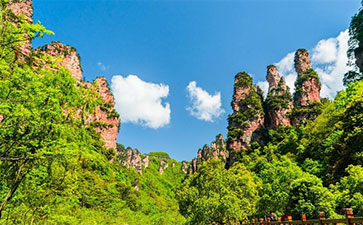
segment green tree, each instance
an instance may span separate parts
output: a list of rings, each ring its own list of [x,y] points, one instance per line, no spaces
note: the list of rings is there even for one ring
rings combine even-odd
[[[227,171],[219,160],[212,160],[202,165],[197,172],[185,181],[179,190],[177,196],[179,200],[181,213],[187,218],[189,224],[235,224],[246,219],[256,213],[256,203],[258,200],[258,185],[248,170],[240,164],[236,164]]]
[[[0,35],[1,50],[0,55],[0,156],[1,179],[0,194],[1,201],[0,208],[0,218],[8,202],[14,197],[17,190],[21,187],[25,180],[31,180],[33,176],[44,176],[44,170],[48,170],[57,162],[65,168],[69,167],[77,158],[90,151],[102,151],[102,144],[99,140],[100,136],[94,135],[94,130],[84,123],[84,118],[99,103],[94,92],[77,83],[68,70],[60,67],[54,61],[43,55],[36,54],[29,56],[28,60],[18,56],[20,47],[26,42],[44,34],[51,34],[40,24],[29,24],[23,15],[18,17],[7,8],[7,1],[1,0],[1,13],[2,31]],[[51,183],[49,176],[42,180]],[[78,110],[82,111],[82,115],[78,115]],[[72,160],[67,160],[68,156]]]
[[[288,209],[291,213],[294,218],[299,218],[302,213],[306,214],[307,218],[317,218],[319,212],[321,211],[325,212],[327,217],[330,217],[336,215],[334,211],[336,204],[334,196],[327,188],[323,186],[322,181],[318,177],[305,173],[303,176],[291,182],[291,186],[290,187],[291,193],[288,199]]]
[[[287,203],[290,196],[297,194],[291,191],[291,183],[295,180],[304,176],[304,172],[291,160],[287,156],[283,156],[280,160],[276,159],[270,163],[266,161],[261,161],[258,166],[259,167],[257,175],[261,180],[262,186],[259,193],[260,199],[258,203],[258,212],[260,216],[268,215],[271,210],[275,212],[277,215],[281,215],[287,208]]]
[[[348,174],[347,176],[343,177],[337,185],[337,194],[336,192],[338,204],[340,208],[353,208],[356,215],[363,215],[363,208],[362,204],[363,200],[363,170],[362,166],[358,165],[357,166],[349,165],[346,170]]]
[[[363,66],[362,62],[363,44],[363,10],[361,9],[357,14],[353,16],[350,24],[349,31],[350,38],[348,42],[349,47],[347,53],[348,59],[348,65],[356,67],[353,70],[349,71],[344,75],[343,82],[345,86],[356,81],[363,79],[363,73],[362,75]]]

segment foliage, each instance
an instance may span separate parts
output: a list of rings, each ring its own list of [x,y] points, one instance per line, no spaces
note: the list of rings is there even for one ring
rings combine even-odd
[[[147,155],[155,157],[162,159],[171,159],[168,153],[164,152],[151,152]]]
[[[340,183],[335,187],[337,190],[336,194],[338,195],[337,200],[340,206],[345,207],[352,207],[356,215],[363,215],[363,207],[361,203],[363,202],[363,169],[361,165],[354,166],[350,164],[346,170],[348,175],[341,178]]]
[[[349,34],[350,38],[348,42],[349,47],[347,52],[348,60],[348,65],[354,67],[353,70],[349,71],[344,75],[343,82],[345,86],[353,82],[358,81],[363,79],[362,70],[362,55],[363,49],[362,45],[363,41],[363,11],[362,9],[355,15],[354,15],[351,21],[349,29]],[[359,68],[359,73],[358,71]]]
[[[292,215],[297,219],[301,214],[305,214],[309,218],[317,217],[315,216],[321,211],[325,212],[327,217],[335,215],[334,208],[335,210],[335,200],[333,194],[325,187],[323,187],[322,182],[319,178],[309,174],[305,174],[305,175],[291,182],[290,189],[291,187],[291,194],[288,199],[288,208]]]
[[[343,82],[344,86],[348,86],[349,84],[363,79],[363,74],[359,72],[352,71],[348,71],[345,75],[344,73]]]
[[[116,159],[128,160],[129,149],[144,159],[145,155],[140,154],[137,149],[126,148],[121,144],[117,144],[117,155],[113,149],[106,149],[100,135],[95,129],[105,127],[103,123],[86,123],[89,114],[94,112],[98,106],[110,117],[119,116],[110,105],[100,100],[96,92],[82,85],[74,79],[68,70],[59,66],[55,60],[45,54],[32,53],[28,56],[21,54],[21,46],[30,40],[52,33],[39,24],[29,24],[24,16],[18,16],[6,9],[7,0],[0,0],[2,7],[0,16],[3,30],[0,37],[0,224],[171,224],[235,224],[244,220],[263,216],[273,209],[279,216],[285,210],[290,211],[296,220],[304,212],[310,218],[316,217],[319,211],[324,211],[328,217],[336,217],[342,207],[352,207],[357,215],[363,215],[363,167],[363,82],[356,73],[345,77],[347,89],[339,93],[333,102],[312,103],[307,107],[296,107],[291,115],[308,119],[301,126],[281,127],[268,131],[264,146],[254,142],[248,149],[234,153],[235,163],[226,170],[223,161],[215,159],[202,163],[197,172],[187,176],[181,171],[181,164],[163,152],[149,152],[149,166],[142,168],[142,175],[132,168],[128,168],[118,163]],[[228,141],[241,137],[251,121],[258,119],[263,115],[262,92],[253,85],[251,77],[246,73],[237,73],[235,89],[245,88],[250,90],[240,99],[234,99],[241,110],[229,116]],[[282,90],[282,83],[273,91],[281,95],[267,97],[267,104],[274,109],[286,108],[291,96]],[[361,11],[353,18],[350,29],[351,43],[358,41],[353,51],[360,51],[362,15]],[[308,70],[296,81],[300,86],[307,80],[319,78],[313,70]],[[68,54],[76,49],[67,47],[63,53]],[[204,147],[202,151],[210,151],[209,147]],[[297,88],[303,95],[305,90]],[[158,172],[162,165],[163,173]]]
[[[291,94],[289,88],[285,85],[285,81],[283,77],[282,77],[279,82],[277,87],[275,88],[271,88],[271,89],[268,94],[266,99],[267,111],[274,110],[288,109],[290,108],[290,104],[292,101]]]
[[[310,158],[314,160],[318,160],[328,174],[325,178],[330,184],[340,180],[341,177],[346,175],[345,169],[349,164],[357,165],[361,164],[363,159],[361,154],[362,138],[363,133],[362,130],[363,124],[362,113],[362,107],[363,101],[362,97],[363,91],[363,82],[359,81],[349,85],[346,91],[341,91],[336,97],[334,102],[327,104],[321,115],[317,117],[314,121],[307,125],[306,140],[310,140],[304,144],[304,150],[299,153],[298,157],[301,159]]]
[[[254,181],[253,177],[247,169],[240,164],[226,170],[218,160],[211,160],[210,163],[205,163],[199,168],[197,173],[193,174],[190,178],[185,181],[179,190],[177,196],[180,206],[181,213],[187,218],[188,224],[235,224],[248,218],[256,212],[256,202],[258,199],[258,189],[259,185]]]
[[[253,85],[252,77],[247,73],[245,72],[240,72],[235,75],[235,80],[238,82],[235,82],[234,87],[236,89],[246,87],[252,87]]]
[[[324,107],[323,102],[313,102],[306,106],[295,106],[289,115],[290,118],[293,123],[298,124],[304,124],[308,121],[311,120],[309,121],[315,120],[317,116],[321,114]]]
[[[93,128],[105,125],[101,123],[84,123],[89,114],[94,112],[98,106],[107,106],[93,89],[87,88],[76,81],[69,71],[59,66],[56,61],[47,55],[34,52],[30,56],[19,57],[19,48],[30,39],[49,33],[41,24],[28,24],[24,16],[17,16],[5,7],[6,1],[2,0],[1,18],[4,29],[0,36],[0,43],[2,47],[0,58],[0,184],[1,224],[143,224],[184,224],[184,219],[179,213],[175,193],[185,175],[180,170],[181,165],[174,160],[168,160],[170,167],[165,169],[163,176],[159,174],[159,161],[152,159],[144,177],[135,171],[109,161],[115,154],[114,150],[106,149],[99,133]],[[111,111],[112,117],[117,115]],[[118,149],[124,148],[121,144]]]

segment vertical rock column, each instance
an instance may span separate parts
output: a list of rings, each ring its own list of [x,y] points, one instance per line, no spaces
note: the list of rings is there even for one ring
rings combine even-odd
[[[217,159],[221,160],[222,164],[225,165],[227,161],[229,154],[226,148],[226,143],[222,134],[220,134],[216,136],[216,140],[212,142],[210,146],[207,145],[207,144],[203,146],[203,148],[198,150],[197,157],[192,160],[191,165],[187,167],[183,165],[182,170],[186,173],[187,170],[189,174],[196,173],[199,167],[204,161],[208,161],[212,159]]]
[[[33,23],[32,15],[33,17],[33,7],[32,0],[10,0],[9,3],[8,7],[14,14],[19,15],[25,15],[26,19],[30,25],[31,24]],[[31,41],[29,40],[25,40],[28,38],[25,34],[24,36],[25,38],[24,45],[21,46],[20,49],[19,49],[22,54],[22,55],[26,57],[30,55],[31,49]]]
[[[264,121],[264,113],[262,105],[262,97],[257,92],[257,87],[253,85],[252,79],[247,73],[243,72],[239,73],[235,76],[234,92],[233,99],[231,105],[233,109],[233,114],[228,116],[228,143],[227,143],[229,150],[239,151],[245,149],[249,147],[252,141],[258,139],[255,133],[259,128],[263,127]]]
[[[288,114],[291,110],[293,106],[290,91],[285,82],[284,78],[280,77],[279,73],[277,69],[274,65],[267,66],[267,74],[266,78],[269,84],[269,88],[268,93],[266,100],[266,119],[265,123],[267,128],[275,128],[279,126],[290,126],[290,119],[288,116]]]
[[[310,62],[309,55],[308,51],[304,49],[298,49],[295,54],[295,60],[294,58],[295,68],[298,75],[297,80],[295,84],[296,90],[295,89],[294,104],[296,106],[301,106],[305,107],[314,102],[320,102],[320,96],[321,84],[317,73],[313,70]]]
[[[303,123],[307,120],[312,120],[316,118],[321,112],[320,93],[321,88],[321,84],[317,73],[313,69],[310,62],[309,55],[308,51],[304,49],[298,49],[295,54],[295,68],[298,75],[297,79],[295,83],[294,106],[293,113],[292,111],[291,121],[293,125],[298,125]]]

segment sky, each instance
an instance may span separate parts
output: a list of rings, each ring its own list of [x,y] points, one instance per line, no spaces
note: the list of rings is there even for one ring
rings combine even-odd
[[[275,64],[292,89],[296,76],[293,67],[293,53],[301,47],[309,50],[313,66],[318,73],[322,82],[322,97],[334,98],[336,92],[342,89],[342,76],[349,69],[346,65],[346,52],[349,35],[347,31],[351,18],[360,8],[360,0],[297,0],[185,1],[150,1],[82,0],[76,1],[34,0],[34,21],[39,21],[56,34],[33,42],[34,47],[43,45],[52,41],[57,41],[74,46],[80,55],[85,79],[91,81],[99,76],[106,76],[115,98],[116,109],[121,115],[121,127],[117,141],[145,153],[156,151],[168,152],[172,158],[179,160],[190,160],[195,157],[198,149],[214,140],[216,135],[222,133],[226,138],[227,116],[233,112],[230,105],[233,92],[234,75],[243,71],[249,73],[255,82],[264,90],[268,88],[265,78],[267,65]]]

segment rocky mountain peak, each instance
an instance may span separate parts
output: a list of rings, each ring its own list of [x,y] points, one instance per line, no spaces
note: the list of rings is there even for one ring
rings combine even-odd
[[[298,75],[295,85],[296,91],[295,89],[294,104],[296,106],[301,106],[305,107],[314,102],[320,102],[320,96],[321,84],[317,73],[313,69],[310,62],[309,55],[308,51],[304,49],[298,49],[295,54],[295,68]]]
[[[298,75],[297,79],[295,83],[294,104],[294,109],[292,112],[291,121],[293,125],[298,125],[303,123],[307,120],[315,119],[320,112],[320,105],[321,107],[320,99],[321,83],[318,75],[312,67],[310,63],[309,54],[306,49],[300,49],[296,51],[295,58],[295,65],[296,71]]]
[[[59,42],[52,42],[49,44],[45,45],[39,49],[53,57],[57,57],[61,60],[57,62],[60,66],[61,66],[69,69],[71,73],[76,79],[76,80],[81,81],[83,74],[81,66],[80,57],[75,48],[71,46],[63,44]]]
[[[307,70],[312,68],[309,56],[309,52],[305,49],[298,49],[295,53],[294,61],[295,65],[296,73],[297,71],[298,75]]]
[[[280,78],[279,73],[276,67],[272,65],[267,67],[267,75],[266,77],[269,83],[269,87],[267,97],[265,102],[266,106],[266,117],[265,126],[268,128],[275,128],[279,126],[290,126],[290,119],[288,115],[293,107],[290,91],[286,84],[284,77]]]
[[[143,156],[137,149],[133,149],[129,147],[128,148],[124,148],[124,146],[118,144],[117,147],[118,162],[123,165],[129,168],[133,168],[140,174],[142,174],[143,170],[143,168],[147,168],[149,164],[149,160],[148,156]]]
[[[258,140],[259,138],[256,132],[259,129],[263,127],[264,121],[264,113],[262,105],[262,97],[259,93],[257,88],[253,84],[252,77],[244,72],[239,72],[235,77],[234,90],[233,99],[231,103],[234,113],[228,116],[228,120],[229,124],[228,129],[228,148],[238,151],[242,149],[249,147],[252,140]]]
[[[281,78],[280,77],[279,73],[276,67],[277,66],[271,65],[270,64],[267,68],[267,72],[266,79],[268,81],[269,85],[269,89],[275,88],[277,87],[279,83]]]
[[[211,142],[210,146],[209,147],[206,143],[203,147],[203,148],[198,150],[197,157],[193,159],[190,165],[190,166],[185,162],[182,163],[182,172],[187,173],[191,174],[196,172],[201,164],[205,161],[208,161],[212,159],[217,159],[221,160],[224,165],[227,161],[228,156],[229,158],[229,152],[227,151],[226,144],[225,140],[222,134],[218,134],[216,137],[215,141]]]

